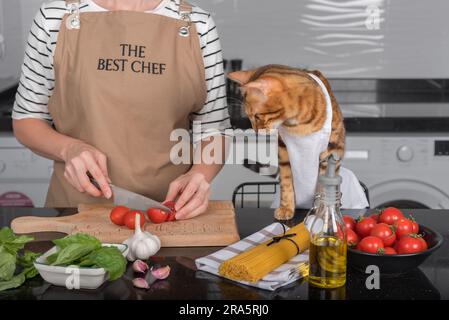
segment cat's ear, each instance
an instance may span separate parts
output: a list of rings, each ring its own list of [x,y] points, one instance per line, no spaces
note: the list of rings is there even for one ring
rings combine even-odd
[[[271,92],[282,90],[282,85],[278,79],[271,77],[266,76],[260,78],[255,81],[250,82],[246,84],[246,85],[241,88],[244,90],[255,90],[261,93],[265,96],[269,96]]]
[[[228,74],[228,78],[233,81],[238,83],[243,86],[247,84],[256,71],[257,70],[249,70],[247,71],[240,71],[232,72]]]

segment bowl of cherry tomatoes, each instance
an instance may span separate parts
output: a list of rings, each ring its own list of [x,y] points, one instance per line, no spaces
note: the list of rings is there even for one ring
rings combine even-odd
[[[362,217],[357,220],[350,216],[343,216],[346,228],[348,248],[348,265],[360,271],[365,272],[367,267],[371,265],[377,266],[380,272],[386,274],[393,274],[404,273],[417,267],[422,263],[435,251],[441,246],[443,239],[441,235],[436,231],[417,223],[411,216],[406,216],[400,209],[389,207],[367,217]]]

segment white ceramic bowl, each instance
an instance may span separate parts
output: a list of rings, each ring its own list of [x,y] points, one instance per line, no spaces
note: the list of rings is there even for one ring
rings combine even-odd
[[[57,248],[55,246],[38,258],[35,261],[34,265],[43,279],[52,284],[58,286],[63,286],[69,289],[96,289],[102,285],[108,278],[108,274],[104,268],[82,268],[75,266],[51,266],[46,263],[46,258],[56,252]],[[121,252],[125,258],[129,250],[127,244],[102,244],[102,246],[116,246]]]

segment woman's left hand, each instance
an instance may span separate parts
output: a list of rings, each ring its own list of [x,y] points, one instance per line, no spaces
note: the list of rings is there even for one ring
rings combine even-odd
[[[205,212],[208,206],[210,191],[210,185],[204,174],[197,172],[188,172],[175,180],[170,184],[166,199],[166,201],[175,201],[176,219],[179,220],[189,219],[199,215]]]

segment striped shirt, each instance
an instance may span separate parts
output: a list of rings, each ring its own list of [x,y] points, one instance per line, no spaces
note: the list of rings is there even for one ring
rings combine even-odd
[[[55,80],[53,60],[60,26],[63,17],[68,11],[66,1],[48,1],[41,6],[33,21],[27,43],[21,77],[14,105],[12,118],[17,120],[29,118],[42,119],[52,123],[52,119],[48,109],[48,103],[55,86]],[[207,100],[202,110],[191,115],[191,121],[200,122],[202,132],[209,130],[218,130],[222,131],[231,127],[227,104],[225,78],[221,46],[216,26],[210,14],[194,5],[191,18],[196,27],[199,37],[200,44],[204,61],[207,92]],[[162,0],[161,4],[151,12],[157,14],[179,19],[179,0]],[[91,0],[83,0],[80,8],[80,12],[106,11]]]

